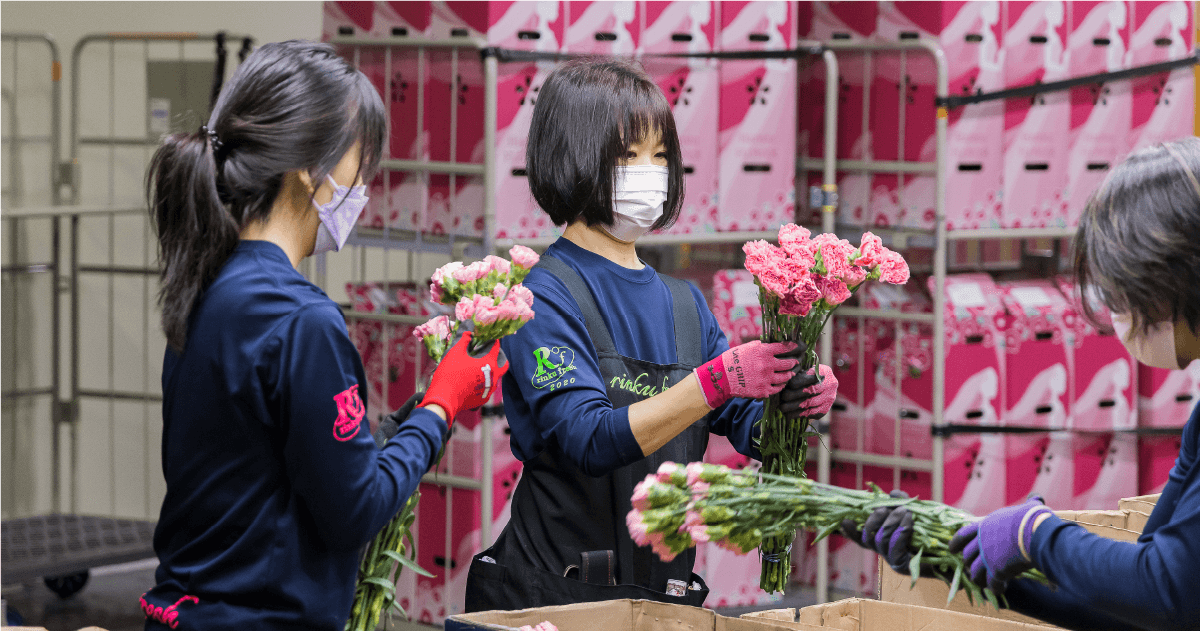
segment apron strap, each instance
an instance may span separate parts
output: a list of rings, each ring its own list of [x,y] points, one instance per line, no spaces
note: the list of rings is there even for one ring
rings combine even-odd
[[[702,337],[700,321],[696,303],[687,281],[660,274],[658,276],[670,290],[672,294],[677,363],[695,369],[704,363],[702,352],[704,341]]]
[[[587,330],[598,355],[617,355],[615,344],[599,310],[593,295],[582,279],[572,268],[562,261],[544,254],[535,266],[543,269],[563,282],[581,310]]]

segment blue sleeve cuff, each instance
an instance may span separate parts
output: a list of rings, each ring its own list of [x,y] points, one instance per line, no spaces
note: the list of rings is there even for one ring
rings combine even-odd
[[[432,411],[424,408],[415,408],[405,421],[400,424],[399,430],[393,438],[389,440],[389,445],[396,443],[398,438],[412,436],[414,432],[419,434],[428,448],[429,452],[423,472],[431,468],[440,452],[440,448],[448,436],[449,430],[448,424]]]
[[[1064,520],[1052,513],[1035,529],[1029,543],[1029,556],[1035,566],[1044,571],[1047,565],[1040,557],[1048,552],[1047,548],[1056,532],[1063,528],[1080,527],[1077,523]]]
[[[645,457],[640,446],[633,435],[628,416],[629,406],[614,409],[611,419],[614,440],[620,462],[619,466],[624,466],[640,460]]]

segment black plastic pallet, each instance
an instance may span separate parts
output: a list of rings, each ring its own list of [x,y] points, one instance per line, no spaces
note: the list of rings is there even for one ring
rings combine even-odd
[[[45,577],[56,577],[79,573],[101,566],[147,559],[155,556],[152,545],[154,522],[73,515],[45,515],[3,521],[0,541],[0,582],[7,585]]]

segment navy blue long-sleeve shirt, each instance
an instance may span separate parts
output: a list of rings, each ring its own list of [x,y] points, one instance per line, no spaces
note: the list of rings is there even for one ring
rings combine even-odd
[[[171,606],[179,629],[342,629],[351,610],[360,549],[398,512],[430,466],[447,430],[446,423],[430,411],[417,409],[381,451],[373,442],[361,393],[367,388],[361,360],[347,333],[344,320],[336,304],[296,271],[280,247],[265,241],[241,241],[192,313],[184,352],[167,351],[164,359],[162,463],[167,489],[153,543],[160,561],[155,587],[142,598],[149,628],[163,628]]]
[[[1033,561],[1056,586],[1055,590],[1029,580],[1013,581],[1006,593],[1010,606],[1015,610],[1069,629],[1086,629],[1100,631],[1136,629],[1159,631],[1200,629],[1200,423],[1198,406],[1184,428],[1180,452],[1163,492],[1137,543],[1115,541],[1099,537],[1074,524],[1052,516],[1037,527],[1031,544]]]
[[[512,434],[510,447],[521,462],[535,457],[554,440],[577,467],[589,475],[599,476],[644,458],[630,428],[627,407],[613,408],[599,371],[598,360],[579,307],[563,283],[543,269],[534,268],[523,283],[534,293],[535,317],[514,334],[500,340],[511,367],[503,380],[505,410]],[[650,266],[632,271],[560,237],[545,253],[561,260],[577,272],[593,294],[619,355],[665,365],[676,363],[672,294]],[[727,437],[738,452],[757,459],[762,459],[753,443],[758,431],[754,422],[761,417],[761,401],[734,398],[710,416],[710,431]],[[708,362],[730,347],[698,288],[690,286],[700,315],[702,355]],[[535,383],[542,348],[554,351],[553,363],[574,366],[553,383]]]

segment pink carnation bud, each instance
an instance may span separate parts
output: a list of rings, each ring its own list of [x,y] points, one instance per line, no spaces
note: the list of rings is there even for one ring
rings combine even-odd
[[[692,486],[701,480],[701,475],[703,472],[703,464],[699,462],[693,462],[686,465],[687,483],[688,486]]]
[[[628,513],[626,520],[627,524],[632,540],[639,546],[644,546],[650,544],[650,537],[646,525],[642,519],[641,512],[635,509]]]
[[[539,255],[533,250],[525,246],[519,245],[514,245],[509,252],[512,262],[520,268],[529,269],[536,265],[540,259]]]

